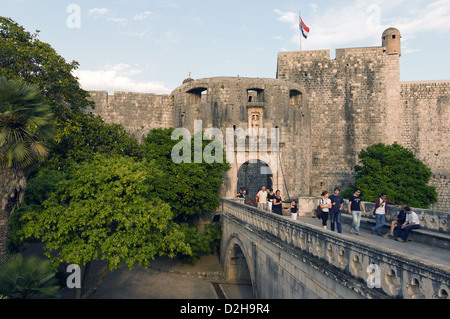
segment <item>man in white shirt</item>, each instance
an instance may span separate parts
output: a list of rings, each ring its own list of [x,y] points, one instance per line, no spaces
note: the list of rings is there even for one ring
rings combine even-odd
[[[410,231],[414,229],[416,229],[420,228],[420,223],[418,215],[414,212],[407,206],[404,209],[407,214],[406,219],[403,225],[399,225],[397,226],[397,230],[398,236],[397,241],[404,242],[406,242]]]
[[[267,204],[267,196],[268,194],[265,187],[263,186],[261,190],[257,193],[257,198],[258,200],[257,205],[259,209],[261,209],[266,210]]]

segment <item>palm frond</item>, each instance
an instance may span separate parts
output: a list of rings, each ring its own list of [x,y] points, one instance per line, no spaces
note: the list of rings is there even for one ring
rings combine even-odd
[[[23,298],[41,297],[56,298],[60,287],[56,284],[55,273],[52,269],[48,260],[43,260],[36,256],[23,257],[20,253],[9,257],[5,263],[0,266],[0,294],[12,298],[25,299]]]
[[[53,120],[53,114],[49,105],[46,104],[40,91],[37,87],[31,84],[15,81],[8,81],[5,77],[0,77],[0,164],[10,167],[15,166],[23,168],[43,159],[48,155],[48,151],[44,143],[54,137]]]
[[[39,158],[45,158],[48,154],[48,149],[43,142],[37,141],[38,142],[33,142],[30,147],[33,154],[34,154]]]

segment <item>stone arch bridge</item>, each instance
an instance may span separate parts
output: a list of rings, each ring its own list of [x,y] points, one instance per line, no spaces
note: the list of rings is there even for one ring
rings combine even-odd
[[[221,246],[221,259],[227,278],[252,284],[254,297],[265,299],[325,298],[329,299],[340,298],[350,299],[363,298],[403,298],[407,299],[418,298],[447,298],[450,291],[450,271],[448,250],[441,248],[428,248],[434,257],[427,259],[408,253],[408,245],[420,249],[417,243],[396,243],[404,245],[402,250],[384,245],[371,243],[358,236],[335,233],[299,219],[294,221],[289,217],[275,215],[244,204],[235,199],[222,199],[222,210],[223,234]]]

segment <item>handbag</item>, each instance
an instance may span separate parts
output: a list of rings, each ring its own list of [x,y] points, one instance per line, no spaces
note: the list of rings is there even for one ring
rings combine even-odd
[[[322,210],[320,203],[319,204],[316,209],[316,217],[320,219],[322,216],[323,211]],[[322,198],[321,201],[322,203]]]

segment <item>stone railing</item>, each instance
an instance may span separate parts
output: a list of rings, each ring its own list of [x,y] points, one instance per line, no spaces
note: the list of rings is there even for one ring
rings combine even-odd
[[[410,208],[419,215],[421,229],[434,232],[450,235],[450,229],[449,225],[450,221],[450,213],[418,208]],[[302,197],[298,199],[300,216],[312,217],[321,197]],[[396,218],[400,210],[399,207],[389,205],[387,214],[386,215],[386,222],[391,222]],[[375,207],[375,203],[363,202],[367,213],[366,217],[375,219],[373,212]],[[344,200],[343,212],[346,213],[348,209],[348,200]]]
[[[367,282],[372,278],[377,291],[389,297],[396,298],[447,298],[450,291],[450,266],[438,264],[402,253],[385,247],[367,243],[345,234],[337,234],[323,229],[288,217],[280,216],[257,209],[248,205],[244,205],[232,199],[222,199],[222,211],[224,215],[229,214],[242,221],[243,225],[272,235],[277,240],[291,249],[300,250],[300,254],[305,254],[319,260],[331,268],[339,270],[361,282]],[[370,299],[370,294],[360,292]]]

